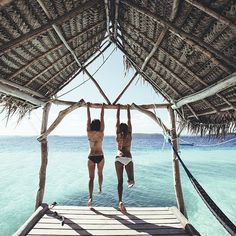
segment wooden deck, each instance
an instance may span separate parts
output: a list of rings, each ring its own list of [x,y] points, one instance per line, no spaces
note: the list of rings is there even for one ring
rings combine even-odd
[[[131,208],[127,208],[127,213],[123,214],[115,208],[109,207],[95,207],[91,209],[87,207],[71,206],[56,206],[47,208],[38,218],[37,214],[32,218],[31,218],[27,224],[29,228],[24,231],[20,230],[21,233],[17,233],[14,235],[28,235],[32,236],[45,235],[96,235],[102,236],[113,235],[158,235],[182,236],[193,235],[198,235],[195,230],[176,208],[172,207],[173,208],[164,207],[166,208],[147,207],[139,208],[135,207]],[[37,220],[32,224],[36,216]]]

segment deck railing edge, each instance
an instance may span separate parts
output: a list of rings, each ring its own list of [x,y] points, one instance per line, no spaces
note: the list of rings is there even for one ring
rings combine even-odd
[[[42,205],[37,208],[24,224],[12,235],[15,236],[24,236],[30,232],[30,231],[35,225],[42,217],[48,209],[49,209],[48,204],[43,203]]]

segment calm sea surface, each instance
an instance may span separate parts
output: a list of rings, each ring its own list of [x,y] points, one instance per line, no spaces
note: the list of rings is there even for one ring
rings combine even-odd
[[[38,186],[38,175],[40,164],[40,146],[35,137],[0,137],[0,236],[6,236],[11,235],[24,223],[34,210],[36,193]],[[181,146],[181,157],[194,176],[228,217],[236,224],[236,138],[230,136],[225,140],[210,140],[197,137],[182,137],[184,143],[194,143],[194,146]],[[124,194],[123,198],[125,205],[130,207],[139,206],[176,206],[172,173],[172,153],[170,147],[160,135],[144,135],[138,134],[133,136],[132,154],[135,166],[135,185],[132,189],[124,188]],[[49,138],[49,152],[46,187],[44,201],[49,204],[55,201],[61,205],[86,205],[88,192],[87,156],[88,150],[87,137],[66,137],[54,136]],[[228,234],[204,204],[192,186],[182,167],[181,174],[183,191],[189,220],[203,236],[223,236]],[[114,136],[107,136],[104,141],[105,162],[103,195],[97,194],[97,178],[95,181],[94,206],[117,206],[116,176],[114,166],[114,158],[116,154],[116,145]],[[224,142],[233,138],[234,139],[221,145],[215,145],[220,142]]]

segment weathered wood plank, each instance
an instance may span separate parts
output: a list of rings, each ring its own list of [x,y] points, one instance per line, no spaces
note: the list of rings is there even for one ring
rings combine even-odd
[[[98,225],[107,224],[121,224],[119,223],[126,224],[131,224],[136,223],[134,224],[139,224],[143,223],[143,220],[141,219],[132,219],[134,220],[126,219],[121,219],[118,221],[114,219],[97,219],[93,220],[89,219],[75,219],[74,218],[73,223],[80,224],[100,224]],[[146,219],[145,222],[154,224],[163,225],[174,224],[178,224],[181,222],[175,218],[173,219]],[[59,223],[60,225],[61,221],[59,219],[51,218],[44,218],[40,219],[39,223],[46,223],[55,224]],[[68,224],[72,222],[70,219],[65,218],[65,224]]]
[[[184,230],[176,229],[168,229],[148,230],[143,230],[145,231],[140,230],[140,232],[135,230],[130,229],[126,230],[84,230],[65,229],[57,230],[51,229],[50,231],[47,229],[33,229],[28,235],[36,234],[41,235],[65,235],[63,236],[70,235],[95,235],[93,236],[100,235],[117,235],[145,235],[167,235],[171,236],[176,235],[180,236],[181,235],[189,235],[184,232]]]
[[[63,226],[58,222],[57,224],[41,223],[36,224],[33,229],[75,229],[79,229],[94,230],[94,229],[101,230],[106,230],[110,229],[114,230],[125,229],[136,229],[134,230],[141,229],[157,229],[155,230],[164,229],[169,229],[173,228],[178,229],[182,229],[182,225],[180,224],[161,224],[161,225],[144,222],[143,222],[139,224],[133,223],[125,224],[127,223],[121,224],[123,223],[117,224],[90,224],[78,224],[74,223],[64,224]]]
[[[105,219],[109,218],[114,219],[149,219],[173,219],[177,218],[172,214],[173,215],[139,215],[138,217],[134,215],[119,215],[121,216],[113,215],[78,215],[73,215],[69,214],[65,216],[70,219]],[[53,218],[53,216],[51,215],[45,215],[44,218]]]
[[[86,210],[80,211],[81,210],[60,209],[54,210],[54,209],[51,211],[55,212],[55,211],[60,214],[64,214],[69,215],[67,214],[76,215],[123,215],[123,213],[117,210],[114,210],[100,211],[96,209],[95,211],[91,210],[85,211]],[[170,211],[159,211],[155,210],[151,211],[139,211],[127,210],[127,214],[144,215],[172,215],[174,214]],[[48,213],[49,215],[51,214],[49,213]]]
[[[187,236],[191,235],[186,232],[177,216],[175,211],[171,208],[157,208],[153,207],[145,208],[127,208],[129,213],[123,214],[114,207],[96,207],[90,210],[88,207],[66,206],[55,206],[49,208],[45,215],[40,219],[28,235],[31,236],[46,236],[44,235],[53,236],[59,236],[61,235],[66,236],[77,235],[112,236],[117,235],[124,236],[122,235],[131,236],[149,235],[168,236]],[[63,225],[60,216],[63,216]],[[53,214],[56,210],[57,215]]]
[[[154,211],[163,211],[169,210],[169,207],[126,207],[127,211],[132,211],[130,210],[137,211],[147,211],[145,210]],[[67,206],[61,205],[57,205],[50,209],[53,209],[51,210],[64,209],[69,209],[74,210],[72,209],[79,210],[77,209],[81,210],[92,211],[86,206],[72,206],[74,205]],[[117,210],[117,208],[113,207],[95,207],[93,208],[99,211],[104,211]]]

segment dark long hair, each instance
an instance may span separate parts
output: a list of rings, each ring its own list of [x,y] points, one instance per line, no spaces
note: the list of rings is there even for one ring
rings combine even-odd
[[[96,119],[92,120],[92,121],[90,125],[92,131],[100,131],[100,129],[101,123],[99,119]]]
[[[119,128],[122,135],[122,136],[126,137],[128,133],[128,125],[125,123],[120,123]]]

